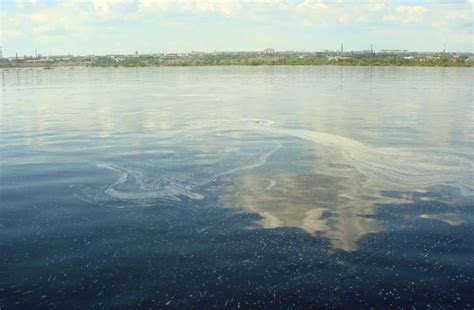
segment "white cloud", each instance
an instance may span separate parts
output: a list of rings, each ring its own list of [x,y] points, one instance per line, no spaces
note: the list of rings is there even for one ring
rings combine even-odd
[[[309,21],[312,25],[345,27],[348,25],[355,25],[369,22],[377,12],[383,8],[377,2],[377,8],[371,7],[372,3],[360,5],[349,5],[348,3],[338,2],[325,2],[320,0],[316,1],[311,1],[307,0],[296,5],[293,11],[297,13],[297,17],[298,23],[308,27]],[[302,20],[307,22],[302,23]]]
[[[235,0],[223,0],[219,1],[207,0],[197,0],[196,5],[196,10],[200,12],[213,12],[221,14],[228,17],[233,15],[237,13],[240,9],[240,2]]]
[[[92,0],[92,4],[95,9],[103,13],[108,13],[113,7],[130,4],[134,3],[134,0]]]
[[[23,8],[38,4],[40,2],[37,0],[15,0],[15,6],[20,9],[24,9]]]
[[[139,6],[141,10],[145,10],[155,8],[155,7],[159,9],[164,11],[168,10],[171,4],[170,1],[166,0],[140,0],[139,2]]]
[[[327,9],[328,7],[327,3],[326,5],[322,0],[312,0],[314,1],[308,0],[304,0],[303,2],[297,5],[297,6],[299,9],[308,10],[318,10]]]
[[[393,22],[398,21],[407,24],[419,22],[423,19],[428,11],[427,7],[421,6],[399,6],[395,8],[394,12],[387,14],[383,15],[383,21]]]
[[[418,21],[423,18],[423,17],[427,11],[428,11],[426,7],[420,6],[400,6],[396,8],[396,12],[399,14],[399,18],[402,22],[407,23],[413,23]]]
[[[216,13],[228,17],[235,15],[239,12],[243,3],[238,0],[221,0],[217,1],[213,0],[139,0],[139,5],[140,11],[144,12],[156,10],[165,11],[182,11],[199,14],[206,13]]]
[[[427,10],[426,7],[420,6],[400,6],[396,8],[396,12],[403,14],[410,15],[420,15],[424,14]]]
[[[382,10],[386,8],[387,6],[386,2],[377,0],[375,0],[368,4],[368,10],[373,12],[377,12]]]
[[[61,0],[52,3],[39,0],[16,0],[17,9],[0,12],[3,44],[21,52],[22,47],[12,47],[16,45],[28,45],[27,50],[45,48],[57,49],[61,46],[69,46],[72,52],[76,49],[109,51],[116,42],[135,42],[131,44],[123,44],[124,48],[177,51],[174,49],[227,49],[231,48],[254,49],[261,42],[242,39],[258,32],[260,37],[273,37],[274,41],[265,43],[269,46],[275,44],[290,49],[334,46],[335,36],[349,45],[365,45],[384,40],[391,29],[399,29],[395,40],[401,40],[395,45],[421,46],[425,43],[414,42],[411,36],[419,31],[430,35],[430,41],[425,42],[427,47],[435,39],[450,46],[451,41],[464,50],[472,50],[472,32],[468,25],[472,18],[472,1],[453,4],[426,2],[422,5],[388,1],[370,0],[361,3],[338,0],[260,0]],[[382,33],[377,37],[371,37],[371,30],[379,29]],[[358,35],[362,36],[361,40],[349,42]],[[308,37],[319,38],[312,43],[308,41]],[[177,33],[179,37],[179,44],[174,41]],[[23,38],[30,38],[27,43]]]

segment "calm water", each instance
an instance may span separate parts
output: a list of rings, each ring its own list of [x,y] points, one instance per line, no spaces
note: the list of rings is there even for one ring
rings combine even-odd
[[[474,111],[472,84],[474,70],[459,68],[220,67],[216,68],[187,68],[10,70],[2,72],[0,128],[0,308],[144,308],[165,306],[179,308],[252,308],[357,307],[474,308]]]

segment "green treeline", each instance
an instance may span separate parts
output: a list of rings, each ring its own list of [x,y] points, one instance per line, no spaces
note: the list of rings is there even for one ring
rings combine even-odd
[[[474,67],[474,62],[466,62],[465,60],[442,58],[436,59],[414,60],[399,58],[369,58],[361,59],[355,58],[337,59],[315,58],[294,58],[290,57],[280,58],[258,58],[230,57],[210,57],[188,58],[164,59],[158,59],[141,57],[135,58],[128,58],[121,61],[117,61],[105,58],[99,59],[92,63],[91,66],[108,67],[137,67],[160,66],[231,66],[235,65],[240,66],[291,65],[315,65],[358,66],[420,66],[431,67],[435,66],[442,67]]]
[[[282,55],[263,56],[254,54],[256,55],[213,55],[171,56],[159,57],[150,55],[132,56],[107,56],[95,57],[87,59],[76,59],[56,61],[39,61],[32,63],[21,61],[14,61],[4,60],[0,63],[0,67],[6,68],[29,67],[41,67],[51,69],[55,67],[68,66],[114,67],[143,67],[166,66],[272,66],[285,65],[289,66],[296,65],[315,66],[324,65],[347,66],[412,66],[435,67],[474,67],[474,61],[467,61],[465,59],[450,57],[437,57],[421,59],[409,59],[399,56],[387,56],[380,55],[369,57],[333,57]]]

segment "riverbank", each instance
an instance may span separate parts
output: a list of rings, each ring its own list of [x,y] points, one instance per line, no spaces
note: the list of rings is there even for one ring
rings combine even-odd
[[[445,58],[423,59],[411,59],[382,57],[372,58],[353,58],[345,57],[328,59],[324,58],[277,58],[273,57],[251,58],[241,58],[237,57],[233,58],[219,57],[190,57],[172,58],[166,59],[141,56],[143,57],[131,57],[120,59],[106,57],[102,57],[86,60],[76,60],[76,59],[56,61],[46,60],[43,61],[39,60],[31,61],[23,60],[5,61],[0,64],[0,68],[38,68],[51,69],[61,67],[148,67],[171,66],[303,66],[386,66],[409,67],[474,67],[474,61],[462,59]]]

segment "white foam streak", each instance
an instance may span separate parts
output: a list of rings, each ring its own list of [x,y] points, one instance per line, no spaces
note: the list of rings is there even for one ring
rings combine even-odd
[[[150,166],[135,163],[122,165],[115,163],[98,163],[97,167],[114,171],[119,174],[118,179],[106,187],[103,193],[107,197],[124,202],[131,201],[162,199],[178,201],[183,197],[198,200],[205,198],[206,185],[224,176],[235,175],[244,171],[250,171],[265,165],[271,155],[281,148],[281,144],[277,143],[270,149],[259,149],[253,158],[246,160],[242,159],[243,150],[239,147],[247,147],[247,142],[236,133],[254,133],[277,137],[295,137],[314,143],[321,157],[317,165],[318,174],[356,180],[364,183],[365,193],[360,193],[360,185],[348,181],[343,192],[338,193],[340,197],[350,201],[368,202],[379,199],[382,191],[426,191],[433,187],[446,185],[459,188],[464,196],[473,196],[473,156],[469,154],[459,154],[436,150],[419,150],[375,148],[345,137],[307,130],[293,129],[275,127],[272,121],[257,119],[246,119],[238,122],[224,121],[215,123],[213,127],[198,126],[192,131],[195,136],[220,137],[234,133],[235,137],[229,138],[241,145],[225,145],[220,148],[212,143],[209,144],[218,150],[212,154],[209,160],[208,168],[203,168],[196,162],[196,171],[182,172],[171,171],[166,175],[160,174],[159,170],[149,173]],[[270,179],[270,184],[263,189],[269,191],[276,185],[276,180]],[[224,155],[231,164],[220,165],[218,160]],[[361,175],[356,176],[354,171]],[[200,158],[198,153],[195,158]]]
[[[459,188],[464,196],[474,196],[474,184],[473,180],[474,162],[472,155],[451,153],[432,150],[417,150],[378,148],[372,148],[354,140],[339,136],[307,130],[286,129],[276,128],[267,125],[259,127],[264,130],[279,135],[296,137],[313,142],[327,150],[333,162],[351,165],[367,178],[373,187],[382,190],[417,191],[425,190],[431,187],[444,185],[453,186]]]
[[[161,199],[180,201],[180,197],[187,197],[194,200],[202,200],[205,196],[197,192],[206,185],[224,176],[238,173],[242,171],[255,169],[265,164],[269,157],[282,146],[276,143],[276,146],[255,159],[244,164],[220,172],[212,171],[204,178],[199,178],[191,174],[185,175],[159,176],[152,181],[148,180],[143,169],[131,168],[109,163],[97,163],[97,167],[114,171],[120,173],[120,177],[113,183],[108,186],[104,191],[106,195],[114,199],[125,201]]]

